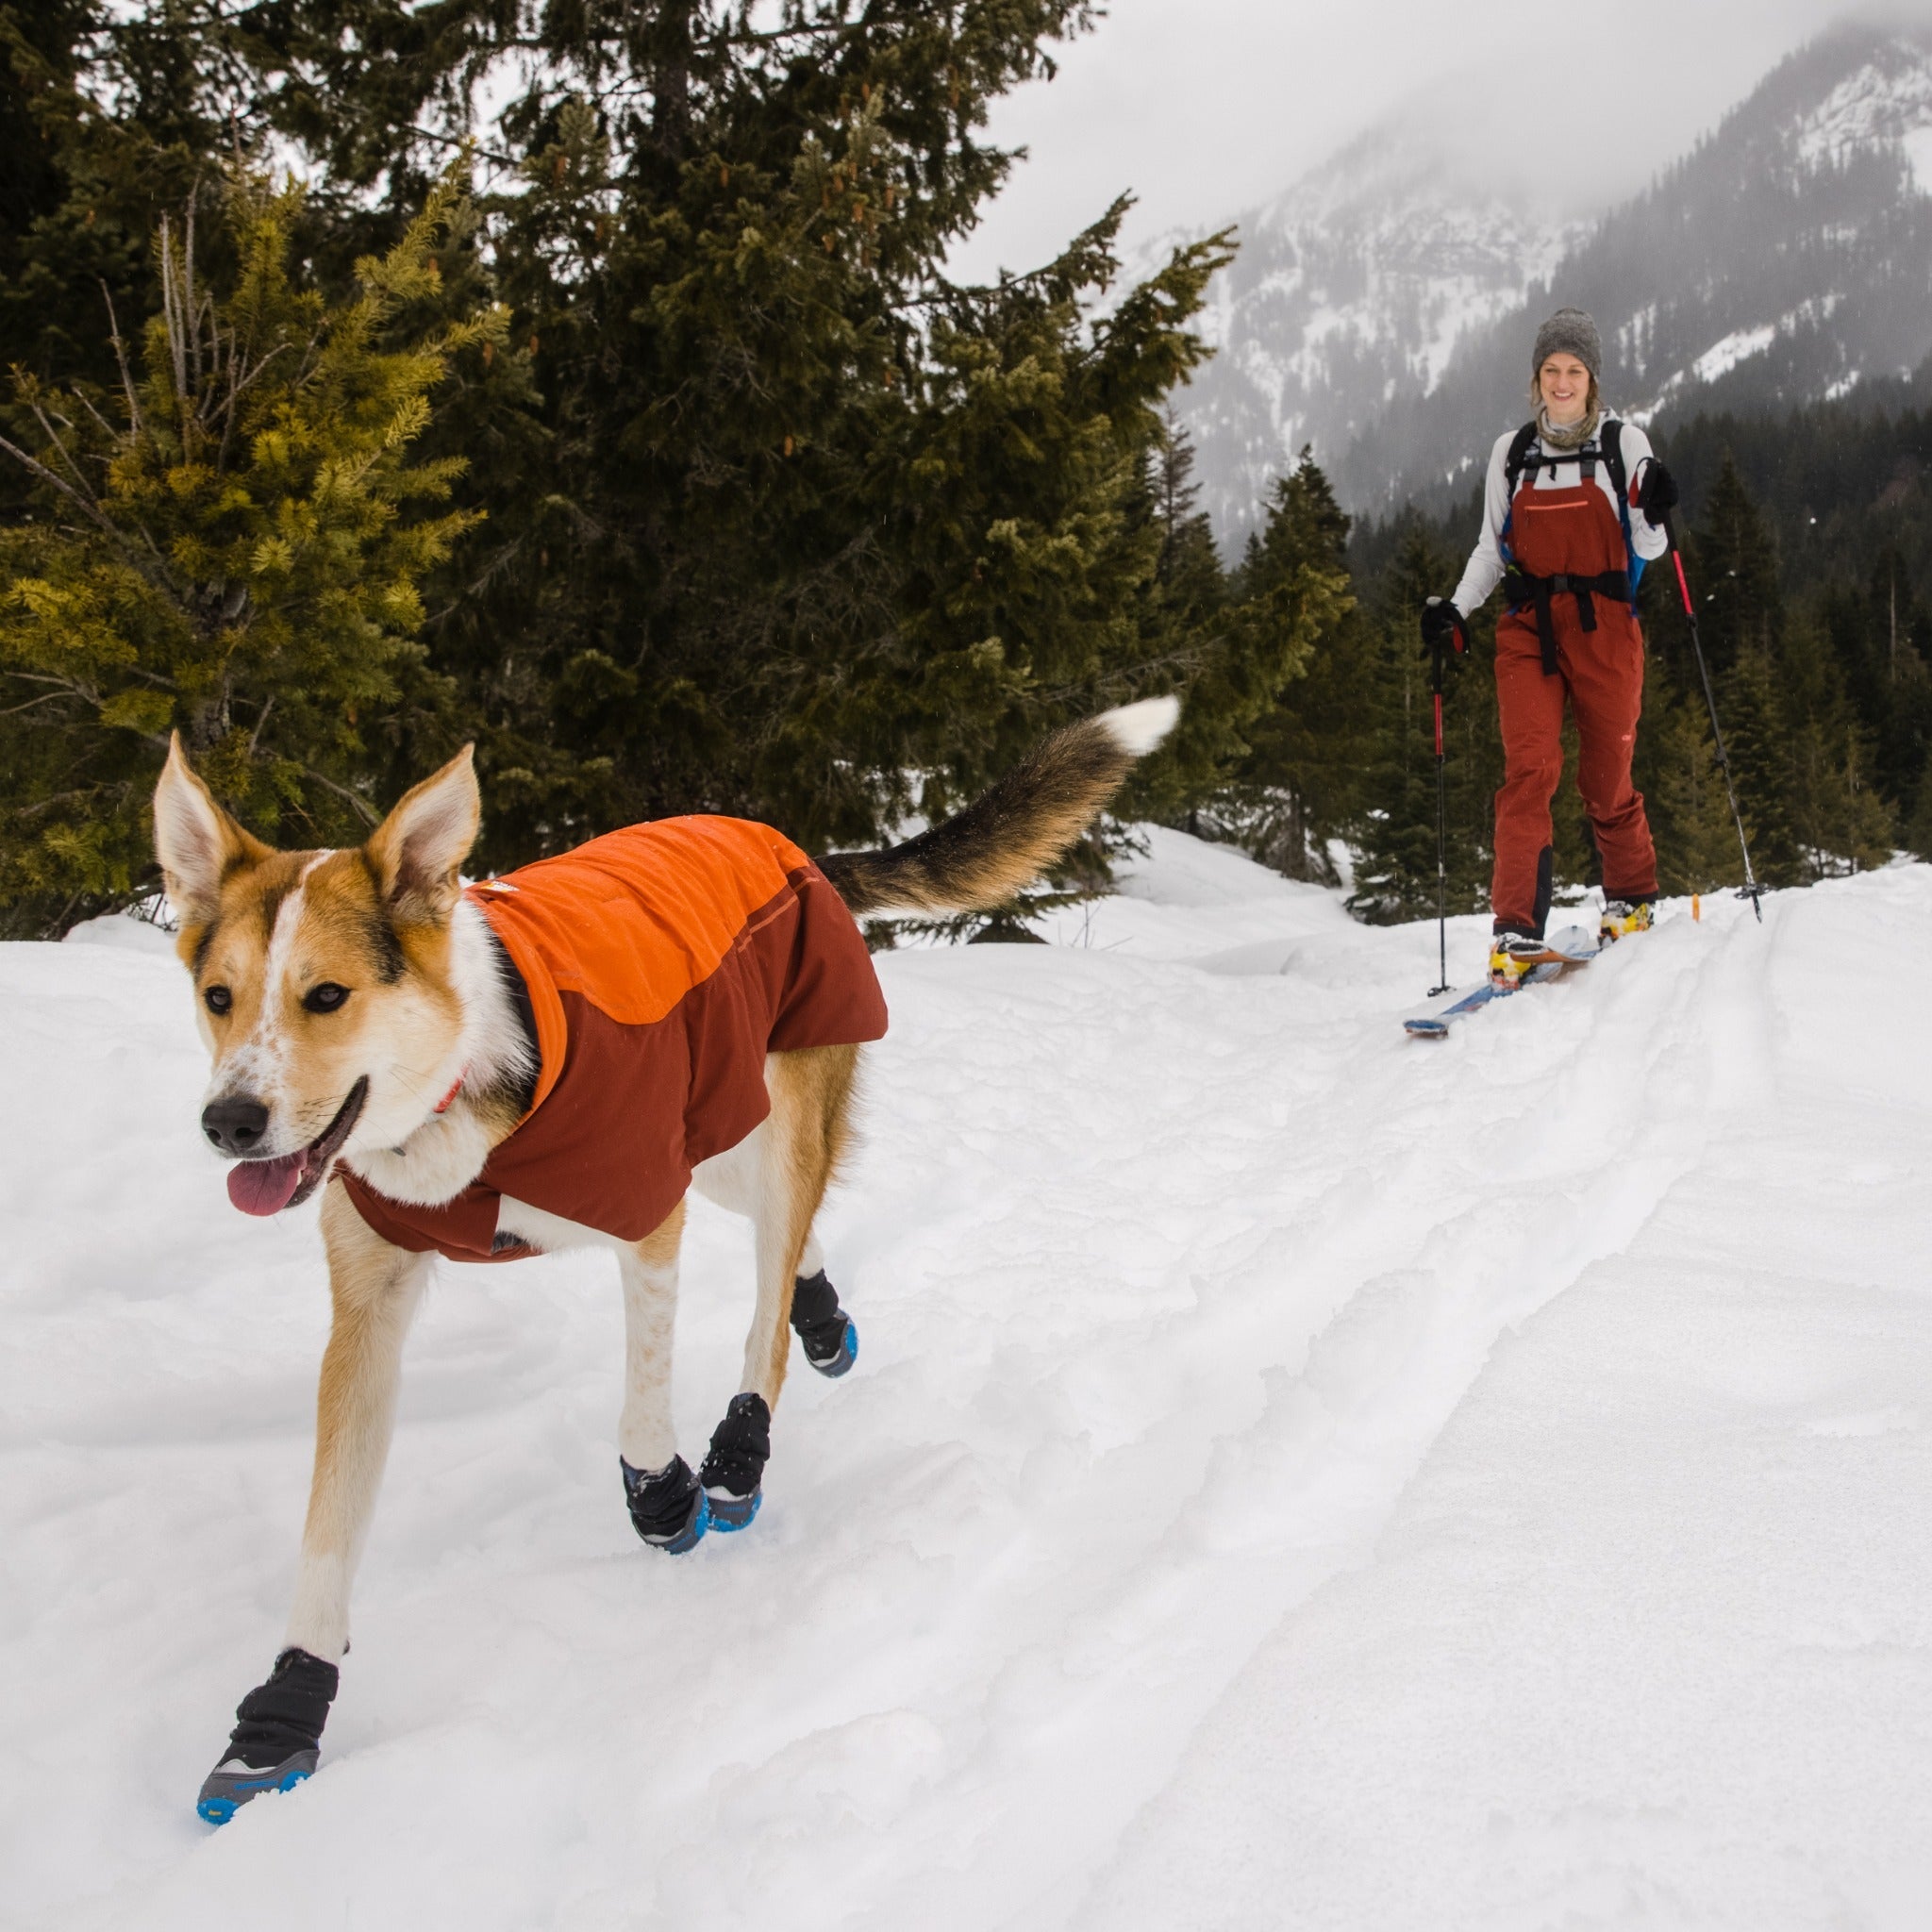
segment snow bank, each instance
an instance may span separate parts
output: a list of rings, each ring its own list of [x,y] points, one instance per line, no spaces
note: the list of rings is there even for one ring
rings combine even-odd
[[[915,951],[881,959],[894,1028],[873,1059],[866,1149],[824,1228],[831,1270],[864,1335],[852,1378],[788,1384],[758,1525],[672,1562],[635,1544],[614,1466],[621,1322],[609,1271],[591,1257],[443,1273],[411,1344],[398,1433],[320,1776],[209,1834],[190,1808],[238,1698],[274,1656],[293,1573],[325,1302],[310,1209],[262,1224],[234,1214],[192,1125],[204,1070],[177,967],[139,948],[0,946],[16,1068],[0,1174],[8,1244],[0,1340],[0,1924],[42,1926],[1027,1928],[1924,1924],[1932,1880],[1918,1845],[1932,1807],[1932,1270],[1924,1235],[1932,1041],[1912,1030],[1932,940],[1932,870],[1912,866],[1772,899],[1762,930],[1721,902],[1433,1043],[1406,1041],[1394,1019],[1433,980],[1434,926],[1374,930],[1233,855],[1160,831],[1119,898],[1059,915],[1056,946]],[[748,1241],[701,1207],[687,1247],[676,1414],[692,1456],[731,1393],[750,1297]],[[1451,961],[1474,970],[1479,925],[1457,922]]]

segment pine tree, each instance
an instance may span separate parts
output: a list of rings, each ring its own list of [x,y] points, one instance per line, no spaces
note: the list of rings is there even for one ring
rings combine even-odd
[[[1798,883],[1809,874],[1791,811],[1796,776],[1790,722],[1784,704],[1778,662],[1768,644],[1747,637],[1716,691],[1736,794],[1745,825],[1754,868],[1760,881],[1772,887]]]
[[[1235,596],[1216,606],[1206,571],[1211,541],[1204,518],[1183,531],[1174,552],[1193,558],[1191,575],[1162,587],[1167,634],[1179,641],[1201,636],[1203,615],[1216,619],[1214,635],[1197,647],[1182,724],[1143,781],[1146,789],[1187,803],[1191,813],[1206,807],[1218,821],[1254,830],[1257,815],[1284,808],[1298,818],[1301,810],[1282,795],[1292,791],[1294,773],[1270,761],[1263,748],[1291,758],[1294,744],[1284,733],[1284,708],[1320,642],[1341,625],[1353,608],[1345,555],[1348,524],[1311,457],[1306,451],[1295,470],[1274,486],[1264,525],[1251,544]],[[1307,858],[1298,852],[1290,860],[1296,873],[1307,872]]]
[[[1699,638],[1711,675],[1736,792],[1757,876],[1768,885],[1790,884],[1807,875],[1793,812],[1798,772],[1793,757],[1793,711],[1786,683],[1783,646],[1785,615],[1775,543],[1729,449],[1725,450],[1704,510],[1686,546],[1689,580],[1697,602]],[[1673,609],[1657,626],[1665,669],[1680,692],[1703,693],[1685,620]]]
[[[1417,619],[1424,599],[1454,580],[1454,558],[1419,520],[1411,519],[1401,533],[1391,566],[1380,589],[1374,750],[1366,776],[1364,812],[1354,841],[1356,882],[1349,908],[1373,923],[1391,923],[1433,913],[1437,904],[1437,799],[1432,703],[1427,664],[1420,651]],[[1493,693],[1493,627],[1472,625],[1470,662],[1457,666],[1445,703],[1447,908],[1454,913],[1486,906],[1493,840],[1492,799],[1502,767]]]
[[[1346,560],[1351,524],[1307,448],[1292,474],[1278,481],[1264,527],[1252,538],[1236,591],[1242,609],[1263,614],[1291,610],[1306,633],[1307,652],[1294,681],[1245,730],[1250,750],[1234,771],[1226,807],[1237,815],[1241,841],[1258,857],[1293,877],[1338,882],[1330,843],[1346,836],[1362,809],[1362,774],[1370,754],[1375,684],[1374,633],[1354,598]]]
[[[1724,885],[1742,885],[1740,853],[1701,696],[1693,699],[1667,692],[1646,706],[1647,714],[1639,735],[1636,774],[1656,843],[1660,889],[1667,893],[1707,892]]]
[[[1901,835],[1905,849],[1923,861],[1932,863],[1932,758],[1928,758],[1927,767],[1921,774],[1916,790],[1917,804]]]
[[[445,184],[389,256],[365,261],[355,299],[332,306],[295,276],[289,259],[302,196],[241,175],[216,206],[234,272],[213,288],[195,230],[209,211],[193,201],[158,239],[161,311],[148,322],[139,379],[125,352],[112,417],[85,394],[21,378],[19,404],[36,425],[35,448],[3,447],[34,486],[29,517],[0,530],[0,560],[8,587],[0,607],[0,909],[10,931],[48,931],[135,894],[152,875],[145,811],[171,730],[179,730],[219,797],[263,836],[333,843],[375,822],[370,774],[405,697],[434,705],[440,693],[421,676],[421,583],[475,515],[428,508],[447,494],[460,464],[413,458],[435,389],[454,360],[479,355],[501,336],[502,317],[489,315],[423,335],[399,327],[403,311],[430,291],[433,245],[457,199]]]
[[[201,0],[163,0],[133,12],[86,0],[0,4],[0,368],[20,368],[42,382],[91,384],[98,393],[117,386],[109,312],[132,328],[158,301],[152,238],[163,210],[180,208],[230,141],[230,119],[242,72],[225,53],[224,22]],[[16,438],[29,427],[9,398],[0,408]],[[18,493],[19,477],[0,473],[0,491]]]
[[[1915,590],[1912,564],[1895,542],[1882,548],[1862,586],[1840,582],[1827,586],[1817,602],[1817,624],[1857,718],[1871,739],[1871,777],[1879,791],[1908,818],[1916,803],[1918,778],[1932,749],[1932,675],[1921,645],[1932,638],[1932,619]]]
[[[1790,811],[1797,843],[1810,875],[1826,876],[1885,864],[1892,849],[1892,814],[1874,784],[1876,762],[1873,733],[1864,726],[1847,694],[1842,669],[1830,649],[1828,638],[1804,619],[1789,624],[1780,663],[1781,696],[1790,738]]]
[[[1781,636],[1784,613],[1776,546],[1758,507],[1747,489],[1732,454],[1727,449],[1690,548],[1691,582],[1699,597],[1699,630],[1712,675],[1721,677],[1747,649],[1774,652]],[[1679,664],[1678,682],[1688,685],[1695,676],[1694,667]]]
[[[769,11],[685,0],[537,11],[471,0],[414,10],[394,0],[291,0],[260,25],[278,64],[267,108],[345,184],[384,182],[406,207],[437,142],[460,136],[476,77],[527,35],[542,52],[495,136],[508,191],[487,203],[477,256],[515,318],[508,341],[524,395],[497,370],[450,436],[474,460],[460,499],[490,512],[483,537],[439,583],[428,643],[475,719],[491,802],[483,858],[507,863],[630,819],[703,808],[773,818],[810,844],[864,841],[910,808],[935,812],[1002,767],[1060,718],[1175,680],[1170,640],[1145,634],[1142,606],[1159,541],[1134,510],[1168,391],[1204,354],[1187,325],[1224,244],[1196,245],[1102,314],[1095,300],[1116,278],[1117,207],[1043,268],[979,291],[950,286],[940,266],[1011,162],[979,134],[997,94],[1051,68],[1047,48],[1088,24],[1082,0],[976,0],[943,9],[910,1],[789,0]]]

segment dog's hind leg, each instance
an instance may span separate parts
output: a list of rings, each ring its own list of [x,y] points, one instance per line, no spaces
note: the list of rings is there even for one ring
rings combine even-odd
[[[710,1178],[706,1191],[752,1216],[755,1224],[757,1303],[746,1344],[741,1388],[713,1436],[700,1476],[708,1496],[714,1528],[741,1529],[755,1517],[760,1501],[762,1473],[770,1453],[770,1424],[787,1366],[794,1288],[811,1242],[811,1224],[846,1143],[858,1048],[834,1046],[770,1055],[765,1067],[772,1113],[744,1147],[744,1158]]]
[[[350,1590],[366,1536],[391,1436],[403,1344],[428,1273],[429,1257],[394,1247],[369,1229],[339,1184],[326,1189],[321,1217],[330,1273],[333,1322],[320,1377],[314,1467],[296,1591],[285,1645],[268,1680],[242,1699],[228,1750],[202,1788],[196,1809],[217,1824],[263,1790],[288,1790],[314,1772],[320,1738],[338,1682],[338,1661],[347,1647]]]
[[[808,1364],[819,1374],[832,1379],[845,1375],[857,1360],[858,1327],[843,1308],[826,1274],[823,1254],[814,1233],[808,1236],[794,1282],[790,1316],[791,1326],[799,1338]]]
[[[674,1333],[684,1208],[681,1201],[663,1223],[646,1239],[619,1252],[625,1319],[625,1395],[619,1425],[620,1456],[627,1504],[634,1527],[646,1544],[678,1555],[696,1545],[708,1524],[704,1489],[676,1450],[671,1407]]]

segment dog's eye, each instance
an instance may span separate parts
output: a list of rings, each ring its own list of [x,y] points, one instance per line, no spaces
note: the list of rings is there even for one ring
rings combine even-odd
[[[205,1004],[209,1011],[218,1015],[225,1015],[232,1008],[232,995],[229,988],[221,984],[213,984],[205,989],[203,996]]]
[[[311,988],[303,998],[305,1009],[314,1013],[328,1013],[339,1009],[349,996],[349,990],[334,982],[322,982]]]

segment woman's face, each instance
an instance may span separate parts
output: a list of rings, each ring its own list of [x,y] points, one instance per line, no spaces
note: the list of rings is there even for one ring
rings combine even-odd
[[[1560,428],[1581,421],[1587,409],[1590,383],[1589,370],[1577,358],[1567,353],[1557,353],[1545,359],[1539,372],[1540,392],[1551,424]]]

